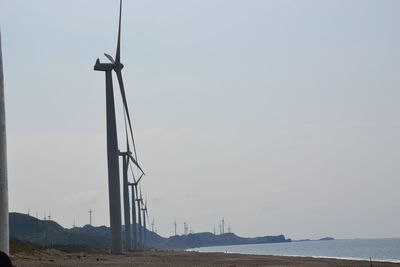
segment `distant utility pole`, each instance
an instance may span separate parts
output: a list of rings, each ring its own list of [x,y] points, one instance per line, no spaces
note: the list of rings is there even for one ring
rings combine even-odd
[[[5,108],[4,90],[3,73],[2,57],[1,46],[1,32],[0,35],[0,250],[9,255],[9,225],[8,202],[8,189],[7,166],[7,159],[6,136]]]
[[[222,234],[226,233],[225,232],[225,221],[223,217],[222,222]]]
[[[152,230],[153,233],[154,231],[154,217],[151,224]]]
[[[51,212],[49,212],[48,220],[51,221]]]
[[[92,225],[92,216],[93,210],[90,208],[89,212],[87,213],[89,213],[90,221],[90,225]]]

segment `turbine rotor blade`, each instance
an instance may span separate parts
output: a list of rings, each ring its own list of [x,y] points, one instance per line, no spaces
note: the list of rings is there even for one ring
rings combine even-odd
[[[121,70],[119,69],[115,69],[119,85],[122,98],[125,111],[128,121],[129,128],[130,130],[130,134],[132,139],[134,152],[135,158],[137,159],[136,147],[135,146],[133,134],[133,130],[131,121],[128,107],[126,97],[122,75]]]
[[[130,170],[135,184],[137,184],[137,182],[132,168],[130,164],[129,167]],[[129,156],[128,159],[130,159]]]
[[[124,113],[124,118],[125,130],[126,140],[127,152],[129,156],[130,150],[130,149],[128,137],[127,124],[127,120],[125,112]]]
[[[141,167],[140,166],[137,162],[133,157],[132,155],[127,155],[129,156],[131,160],[134,164],[142,173],[143,174],[145,174]]]
[[[111,62],[111,63],[115,64],[115,59],[114,61],[113,57],[108,54],[104,53],[105,57],[107,57]]]
[[[130,166],[129,165],[129,158],[128,156],[126,162],[127,166],[126,164],[127,168],[127,172]]]
[[[120,51],[121,35],[121,25],[122,9],[122,0],[120,0],[120,4],[119,19],[118,37],[117,46],[115,61],[119,64],[120,62]]]
[[[139,182],[142,178],[144,175],[144,174],[143,172],[137,181],[138,184]]]

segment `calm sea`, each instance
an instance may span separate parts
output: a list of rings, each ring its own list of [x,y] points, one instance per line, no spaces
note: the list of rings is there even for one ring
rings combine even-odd
[[[375,261],[379,261],[400,262],[400,238],[394,238],[390,239],[362,239],[344,240],[322,241],[293,242],[287,243],[263,244],[226,246],[206,247],[193,249],[194,251],[205,252],[222,252],[248,254],[269,255],[292,256],[303,256],[320,257],[346,259],[362,259],[369,260],[370,256]]]

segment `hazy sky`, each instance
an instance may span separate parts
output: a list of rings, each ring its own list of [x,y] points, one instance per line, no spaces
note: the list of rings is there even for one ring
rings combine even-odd
[[[184,220],[196,232],[211,230],[223,216],[234,232],[244,236],[283,234],[293,239],[333,236],[337,238],[400,237],[400,119],[400,30],[400,1],[378,0],[284,0],[280,1],[264,0],[126,0],[123,21],[122,55],[126,88],[134,125],[140,162],[148,174],[143,181],[143,189],[148,194],[150,219],[154,218],[159,234],[172,235],[174,217],[178,223],[178,233],[182,233]],[[0,22],[2,34],[7,116],[10,210],[42,216],[51,212],[52,218],[66,227],[71,227],[74,219],[79,226],[89,223],[88,208],[94,209],[93,220],[95,225],[109,224],[105,134],[105,100],[104,73],[92,71],[96,58],[106,61],[102,53],[115,54],[118,0],[55,1],[51,0],[13,0],[0,2]],[[123,129],[120,96],[116,90],[117,108],[121,134]]]

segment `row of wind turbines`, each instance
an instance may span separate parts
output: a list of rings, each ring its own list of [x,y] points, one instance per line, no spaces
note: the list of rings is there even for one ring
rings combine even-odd
[[[123,65],[120,60],[122,0],[120,0],[119,21],[117,49],[115,59],[106,53],[105,55],[112,63],[101,63],[98,58],[93,70],[105,72],[106,80],[106,113],[107,135],[107,148],[109,200],[111,237],[112,241],[111,253],[116,254],[121,254],[123,250],[122,240],[120,178],[119,171],[119,159],[122,158],[123,172],[123,189],[124,209],[125,231],[125,250],[142,249],[146,247],[146,219],[148,219],[147,208],[147,203],[143,201],[141,188],[139,183],[145,174],[138,162],[131,120],[127,103],[125,91],[122,76]],[[1,47],[1,34],[0,37],[0,250],[8,254],[9,248],[8,194],[6,139],[5,107],[4,98],[4,90]],[[112,75],[113,70],[117,76],[124,109],[125,131],[126,137],[126,150],[121,152],[118,147],[114,97]],[[133,154],[130,147],[131,142],[133,149]],[[131,201],[130,203],[129,190],[131,193]],[[131,220],[130,212],[132,216]]]
[[[123,246],[127,250],[140,250],[146,248],[146,224],[148,219],[147,204],[143,199],[140,183],[145,174],[138,162],[137,154],[130,115],[127,102],[122,75],[122,70],[124,66],[121,62],[120,52],[121,34],[122,0],[120,0],[119,19],[118,36],[116,54],[115,59],[108,54],[104,54],[111,63],[102,63],[97,59],[93,70],[105,72],[106,90],[106,114],[107,136],[107,152],[109,199],[110,222],[111,234],[111,254],[121,254],[123,251]],[[124,151],[119,150],[118,144],[112,73],[116,73],[122,99],[125,130],[126,147]],[[125,227],[124,246],[123,245],[121,215],[120,171],[119,170],[120,158],[122,161],[122,176],[124,223]]]

